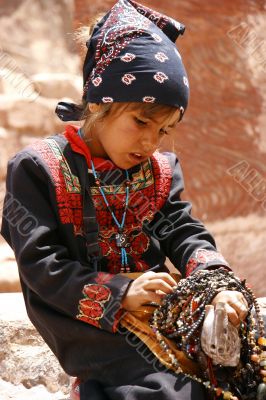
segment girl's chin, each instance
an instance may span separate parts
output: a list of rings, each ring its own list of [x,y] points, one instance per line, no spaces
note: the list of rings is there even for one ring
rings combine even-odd
[[[126,156],[117,158],[113,157],[115,158],[110,157],[107,159],[107,156],[106,159],[110,161],[117,167],[121,169],[128,169],[133,167],[141,163],[147,159],[148,158],[142,157],[138,157],[131,153],[128,153]]]

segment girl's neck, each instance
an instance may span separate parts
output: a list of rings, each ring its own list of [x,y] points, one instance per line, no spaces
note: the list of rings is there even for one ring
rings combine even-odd
[[[92,134],[85,134],[82,128],[81,127],[78,131],[78,135],[83,139],[87,146],[89,150],[92,157],[101,158],[108,160],[110,160],[110,159],[102,147],[98,140],[94,138]]]

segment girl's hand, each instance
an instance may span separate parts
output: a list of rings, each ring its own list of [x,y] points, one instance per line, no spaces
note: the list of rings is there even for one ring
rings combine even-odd
[[[148,303],[154,302],[160,304],[163,297],[167,294],[171,293],[173,289],[177,284],[175,280],[167,273],[156,273],[151,271],[143,274],[131,283],[127,292],[122,302],[122,306],[125,310],[132,311],[136,310],[141,306]]]
[[[218,302],[225,303],[225,307],[227,312],[229,321],[235,326],[239,326],[240,322],[244,320],[247,315],[248,311],[248,306],[247,302],[241,292],[235,291],[230,291],[224,290],[226,291],[222,291],[216,295],[212,302],[212,306],[218,303]]]

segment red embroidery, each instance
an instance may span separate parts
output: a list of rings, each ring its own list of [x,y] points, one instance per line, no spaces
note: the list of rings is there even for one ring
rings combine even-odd
[[[224,258],[220,253],[215,251],[203,249],[197,249],[190,259],[189,260],[186,266],[186,276],[189,276],[196,268],[202,264],[205,264],[211,261],[216,261],[221,262],[221,265],[225,265],[225,266],[229,267],[229,265]]]
[[[150,268],[141,258],[148,249],[150,244],[150,238],[142,229],[143,223],[152,221],[156,212],[162,208],[169,194],[172,178],[172,171],[166,156],[156,152],[150,160],[141,165],[141,170],[133,175],[132,188],[125,227],[125,232],[131,242],[128,251],[136,266],[135,270],[141,272]],[[82,212],[82,200],[78,179],[71,172],[65,159],[58,149],[54,140],[39,142],[33,146],[40,154],[50,169],[55,188],[59,214],[62,223],[73,223],[75,234],[82,234],[83,217]],[[99,242],[103,255],[108,261],[107,267],[109,272],[113,274],[120,272],[121,257],[115,241],[116,228],[114,226],[112,217],[106,207],[101,194],[96,187],[91,187],[92,194],[100,229],[100,235]],[[125,185],[106,186],[108,200],[118,219],[121,220],[125,201]],[[77,134],[77,127],[68,125],[65,136],[70,143],[72,150],[86,156],[87,162],[91,162],[88,148]],[[115,167],[113,163],[108,164],[108,171]],[[100,170],[105,171],[107,166],[103,164]],[[103,282],[96,282],[103,285]]]
[[[188,276],[197,268],[198,264],[197,260],[195,258],[191,257],[189,260],[189,261],[186,266],[185,271],[186,269],[186,277]]]
[[[92,325],[98,328],[100,328],[100,325],[99,320],[96,320],[88,317],[83,314],[82,315],[78,315],[77,318],[78,319],[82,321]]]
[[[81,191],[78,179],[76,176],[72,175],[71,171],[65,158],[61,152],[55,140],[51,139],[47,139],[37,142],[30,147],[37,151],[50,169],[51,175],[55,188],[57,202],[60,221],[64,224],[73,224],[75,234],[82,234],[82,204]]]
[[[104,301],[108,301],[110,297],[110,289],[107,287],[103,285],[89,284],[91,285],[86,285],[83,290],[84,295],[85,295],[90,299],[95,300],[99,302]]]
[[[89,284],[85,285],[82,292],[85,298],[81,299],[79,302],[79,314],[75,317],[82,321],[93,325],[100,328],[100,320],[104,315],[104,304],[110,300],[111,294],[111,290],[107,286],[96,284]]]
[[[113,278],[113,274],[112,274],[101,272],[100,271],[95,279],[95,283],[96,281],[99,284],[103,284],[101,285],[108,283]]]
[[[84,315],[92,319],[97,320],[101,319],[102,318],[104,313],[104,309],[101,304],[101,303],[96,301],[92,301],[88,299],[81,299],[79,303],[79,308],[81,315]]]
[[[141,272],[149,269],[149,265],[140,259],[142,255],[148,250],[150,243],[150,238],[142,229],[143,223],[152,221],[156,212],[160,210],[163,206],[168,197],[172,179],[172,170],[166,157],[160,153],[156,152],[151,160],[142,165],[141,171],[134,176],[124,232],[129,239],[130,245],[127,249],[127,253],[133,258],[136,272]],[[99,242],[103,255],[108,261],[108,269],[111,273],[115,274],[120,272],[121,257],[120,252],[116,245],[115,236],[117,231],[109,211],[106,207],[101,194],[97,187],[92,187],[93,200],[97,211],[97,218],[100,228]],[[124,209],[125,196],[125,189],[122,184],[120,188],[117,185],[105,187],[108,197],[108,201],[118,220],[121,220]]]

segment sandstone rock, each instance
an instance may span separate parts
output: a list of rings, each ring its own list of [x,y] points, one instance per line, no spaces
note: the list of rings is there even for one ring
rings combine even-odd
[[[0,98],[0,117],[3,116],[3,126],[9,130],[15,131],[19,134],[26,134],[36,136],[43,136],[52,134],[62,130],[62,124],[54,112],[58,100],[46,99],[40,96],[34,101],[28,98],[7,97],[2,95]]]
[[[223,221],[218,221],[214,223],[208,223],[207,226],[215,238],[218,248],[230,264],[236,275],[242,278],[246,278],[249,285],[253,290],[257,297],[266,297],[265,276],[265,264],[266,242],[265,238],[266,226],[266,218],[262,215],[251,214],[245,217],[229,218]]]
[[[82,84],[82,80],[81,76],[71,74],[61,73],[53,74],[55,73],[44,73],[32,76],[33,83],[36,88],[36,91],[39,92],[42,97],[53,98],[59,100],[64,97],[68,97],[74,102],[80,102],[81,100],[83,88]]]
[[[15,294],[0,294],[0,373],[1,379],[15,386],[5,388],[6,384],[0,381],[0,388],[3,387],[7,391],[12,390],[18,393],[22,390],[22,395],[27,399],[33,399],[33,394],[41,393],[37,397],[43,399],[42,394],[48,399],[57,399],[66,398],[70,390],[70,377],[64,373],[54,356],[38,334],[26,315],[23,298],[20,292]],[[18,397],[10,397],[22,400],[19,393]],[[54,395],[49,397],[49,393]],[[40,385],[44,386],[40,389]]]
[[[21,292],[21,286],[20,286],[18,270],[13,251],[7,243],[0,243],[0,293],[17,292]]]
[[[0,29],[0,41],[3,47],[0,50],[0,54],[7,54],[10,58],[15,59],[19,69],[20,69],[30,76],[35,73],[46,71],[51,72],[66,72],[75,73],[79,65],[79,61],[78,57],[75,53],[75,47],[73,39],[69,33],[72,31],[73,1],[60,0],[56,2],[51,0],[39,1],[16,0],[11,2],[1,2]],[[9,61],[5,57],[5,64]],[[15,36],[16,40],[12,40]]]
[[[19,97],[26,98],[33,101],[39,96],[40,90],[37,84],[34,86],[32,79],[28,76],[27,76],[25,72],[19,69],[18,67],[13,60],[13,65],[8,64],[8,68],[2,68],[0,71],[0,93],[5,95]]]
[[[48,392],[44,385],[39,385],[32,388],[28,389],[22,384],[14,385],[1,379],[0,380],[0,386],[1,400],[11,400],[9,399],[16,400],[69,400],[69,396],[61,392],[53,393]]]
[[[20,140],[18,136],[15,131],[11,130],[8,130],[4,128],[0,128],[0,180],[4,179],[6,175],[6,169],[8,160],[20,150]]]

